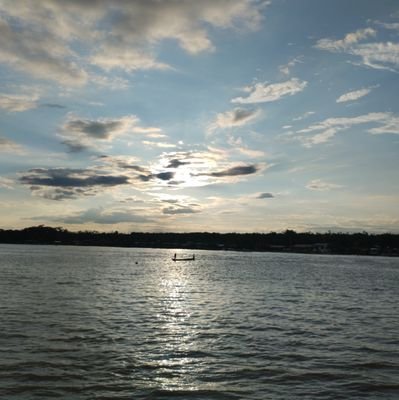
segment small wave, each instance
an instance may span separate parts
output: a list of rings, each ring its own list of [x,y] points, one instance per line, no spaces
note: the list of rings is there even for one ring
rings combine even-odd
[[[221,391],[205,389],[192,389],[194,390],[186,389],[169,389],[153,389],[148,395],[147,399],[164,398],[169,399],[173,398],[196,399],[206,399],[225,400],[242,399],[241,394],[235,394],[231,392],[225,393]]]

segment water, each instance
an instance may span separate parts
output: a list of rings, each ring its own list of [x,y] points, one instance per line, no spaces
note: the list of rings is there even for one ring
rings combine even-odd
[[[389,258],[197,251],[195,262],[174,262],[170,259],[176,250],[99,248],[89,247],[0,245],[0,398],[9,400],[46,399],[375,399],[399,399],[399,259]],[[190,252],[176,251],[184,255]]]

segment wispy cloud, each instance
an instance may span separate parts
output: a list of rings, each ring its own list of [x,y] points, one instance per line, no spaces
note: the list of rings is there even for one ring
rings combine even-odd
[[[14,189],[14,186],[15,184],[13,180],[8,178],[2,177],[0,175],[0,188],[7,189]]]
[[[241,137],[235,138],[231,136],[228,138],[228,142],[232,147],[232,149],[228,152],[238,153],[246,156],[252,158],[256,158],[265,157],[266,153],[262,150],[248,148],[243,142],[242,138]]]
[[[393,22],[389,23],[387,22],[375,21],[376,24],[386,29],[393,30],[398,30],[399,32],[399,23],[397,22]]]
[[[287,64],[281,65],[278,67],[280,72],[284,75],[289,76],[291,73],[292,68],[297,64],[299,63],[303,63],[303,56],[299,57],[297,57],[288,62]]]
[[[134,223],[139,223],[137,224],[152,222],[151,218],[143,215],[143,210],[129,209],[115,209],[111,210],[100,207],[98,208],[92,208],[78,212],[72,213],[68,215],[52,217],[37,217],[36,219],[45,219],[61,223],[81,225],[82,224],[92,223],[104,225]]]
[[[361,29],[354,32],[349,33],[342,39],[335,40],[333,39],[325,38],[318,40],[318,41],[315,47],[322,50],[332,51],[334,52],[345,51],[351,49],[353,45],[357,44],[357,43],[370,37],[375,37],[377,33],[375,29],[369,28]]]
[[[341,188],[343,186],[336,184],[327,182],[320,179],[315,179],[311,181],[306,185],[307,189],[318,191],[329,191],[329,190]]]
[[[367,131],[372,134],[392,133],[397,134],[399,133],[398,125],[399,117],[391,113],[375,112],[353,117],[343,117],[329,118],[323,121],[298,131],[299,134],[305,134],[315,132],[319,132],[312,136],[299,135],[297,138],[303,143],[305,147],[309,147],[326,142],[333,137],[334,137],[337,132],[349,129],[355,126],[363,124],[378,124],[378,127],[368,129]]]
[[[313,111],[309,111],[297,117],[293,118],[293,121],[300,121],[307,118],[312,115],[316,113]],[[289,129],[292,126],[288,126]]]
[[[377,31],[371,28],[366,28],[347,34],[343,39],[337,40],[326,38],[319,40],[315,46],[318,49],[337,53],[338,52],[346,53],[350,55],[361,57],[361,64],[368,67],[376,69],[384,69],[393,71],[399,67],[399,44],[390,42],[382,42],[360,43],[360,42],[377,35]]]
[[[399,117],[390,114],[387,117],[382,123],[381,126],[373,128],[368,130],[369,133],[374,134],[399,134]]]
[[[4,137],[0,137],[0,152],[7,153],[20,154],[24,154],[24,148],[19,144]]]
[[[38,102],[39,96],[36,94],[29,95],[7,94],[0,94],[0,108],[10,112],[22,112],[31,109],[36,108],[38,105],[37,100]]]
[[[213,132],[218,129],[222,129],[239,127],[247,124],[254,121],[261,113],[261,110],[246,109],[240,108],[236,108],[233,110],[222,113],[217,114],[215,121],[210,124],[208,128],[208,132]]]
[[[146,146],[148,147],[159,148],[167,149],[168,148],[173,148],[177,147],[176,144],[165,142],[157,141],[153,141],[143,140],[141,143]]]
[[[362,89],[357,90],[349,92],[348,92],[340,96],[336,101],[338,103],[346,102],[350,101],[354,101],[367,95],[371,92],[372,88],[364,88]]]
[[[232,103],[247,104],[251,104],[276,101],[284,97],[294,95],[304,90],[307,85],[307,81],[302,81],[296,78],[293,78],[289,80],[284,82],[271,84],[265,83],[257,83],[246,88],[245,90],[249,93],[247,97],[239,97],[232,99]]]

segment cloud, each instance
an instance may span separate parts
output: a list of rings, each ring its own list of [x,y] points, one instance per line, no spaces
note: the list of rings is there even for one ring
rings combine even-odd
[[[361,57],[364,65],[376,69],[384,69],[394,71],[396,71],[395,68],[399,68],[399,43],[385,42],[387,43],[374,43],[364,44],[360,45],[355,48],[351,49],[350,53],[357,56]]]
[[[163,153],[159,158],[158,162],[153,164],[151,168],[152,171],[150,180],[147,174],[143,174],[143,179],[152,184],[152,175],[160,172],[164,172],[165,167],[169,169],[174,173],[173,180],[167,181],[168,187],[178,188],[207,186],[219,183],[233,183],[250,175],[253,175],[265,169],[266,166],[262,164],[239,164],[236,162],[229,161],[232,151],[209,147],[204,151],[183,151]]]
[[[304,90],[307,85],[307,81],[302,81],[296,78],[293,78],[284,82],[272,84],[262,83],[257,83],[245,89],[249,93],[247,97],[239,97],[232,99],[232,103],[249,104],[268,102],[276,101],[283,97],[291,96],[300,92]]]
[[[180,160],[176,158],[172,158],[174,159],[171,159],[166,167],[167,168],[177,168],[181,166],[187,165],[190,163],[188,162],[180,161]]]
[[[72,86],[79,86],[87,82],[87,74],[73,59],[73,53],[68,46],[62,43],[53,35],[46,34],[45,30],[41,29],[29,29],[29,24],[11,24],[0,16],[0,62],[18,70],[26,73],[36,78],[54,80],[61,84],[66,84]],[[0,6],[0,10],[7,14],[9,9]],[[41,7],[37,2],[32,8]],[[19,3],[13,7],[18,7]]]
[[[147,141],[143,140],[145,141],[140,142],[144,145],[149,147],[164,148],[175,148],[176,146],[175,144],[164,142]]]
[[[260,199],[265,199],[274,198],[273,194],[272,193],[264,192],[266,193],[261,193],[255,198]]]
[[[116,44],[110,44],[104,45],[90,59],[91,63],[96,65],[107,71],[114,69],[121,69],[125,71],[130,72],[137,70],[148,70],[153,69],[164,70],[173,69],[167,64],[156,61],[156,57],[138,49],[129,49],[126,44],[120,43],[119,45],[115,43]]]
[[[0,5],[0,62],[36,78],[53,80],[62,85],[81,86],[90,80],[90,74],[87,70],[90,63],[107,71],[121,69],[128,72],[143,69],[171,69],[168,64],[159,60],[157,52],[160,42],[173,41],[189,54],[195,54],[216,49],[207,32],[213,29],[232,29],[253,30],[258,28],[262,19],[261,10],[269,3],[246,0],[190,0],[182,2],[177,1],[139,0],[114,0],[76,1],[50,0],[43,1],[27,0],[1,0]]]
[[[260,115],[261,111],[259,110],[253,110],[238,108],[236,109],[222,113],[217,114],[215,121],[208,126],[208,132],[212,132],[218,129],[234,128],[235,127],[242,126],[253,121]]]
[[[311,181],[306,185],[306,187],[307,189],[319,191],[328,191],[334,189],[340,188],[343,186],[332,183],[330,183],[320,180],[322,179],[315,179]]]
[[[312,115],[316,113],[313,111],[309,111],[297,117],[292,119],[294,121],[300,121],[307,118]],[[286,129],[293,127],[289,125],[285,127],[282,127]]]
[[[301,134],[305,133],[319,132],[312,136],[307,136],[301,135],[297,138],[303,143],[305,147],[310,147],[314,145],[324,143],[333,137],[340,131],[347,130],[357,125],[374,123],[381,125],[375,128],[371,128],[367,131],[372,134],[394,133],[399,133],[397,126],[399,119],[397,116],[391,113],[381,112],[375,112],[353,117],[343,117],[329,118],[321,122],[312,125],[297,132]]]
[[[111,118],[103,118],[95,120],[84,119],[70,115],[67,120],[63,125],[59,134],[64,144],[68,146],[71,152],[77,152],[92,148],[98,148],[100,143],[111,142],[114,138],[131,133],[142,132],[146,129],[138,126],[139,120],[135,115],[130,115],[119,118],[109,119]],[[151,128],[151,133],[157,128]]]
[[[340,130],[344,129],[345,128],[329,128],[321,132],[310,137],[303,137],[302,143],[303,143],[305,147],[312,147],[312,145],[315,145],[327,142],[330,139],[335,136],[336,133]]]
[[[239,153],[251,158],[258,158],[263,157],[267,154],[264,151],[260,150],[256,150],[248,148],[243,142],[241,137],[236,138],[230,137],[229,136],[228,141],[228,142],[233,148],[232,150],[228,150],[230,151]]]
[[[128,8],[122,1],[105,2],[108,6],[112,6],[115,12],[112,21],[112,28],[103,43],[92,56],[91,62],[107,70],[115,68],[121,68],[128,71],[139,69],[166,69],[170,66],[157,60],[155,52],[156,45],[165,40],[173,40],[186,52],[192,54],[214,50],[214,46],[209,37],[207,31],[208,27],[225,28],[232,28],[238,25],[243,26],[247,29],[257,29],[262,18],[258,4],[251,1],[229,0],[214,1],[210,0],[178,2],[173,1],[161,2],[154,0],[145,1],[130,1]]]
[[[0,137],[0,153],[7,153],[22,154],[24,153],[23,148],[22,146],[4,137]]]
[[[135,133],[142,134],[146,136],[146,137],[155,138],[162,138],[166,137],[161,128],[157,127],[145,127],[139,126],[135,125],[137,126],[133,126],[132,131]]]
[[[260,158],[265,156],[267,154],[263,151],[261,150],[256,150],[248,148],[244,146],[237,146],[234,150],[248,157],[253,158]]]
[[[44,107],[56,109],[65,109],[68,107],[59,104],[53,103],[44,103],[39,105],[42,107]]]
[[[154,177],[161,180],[166,181],[173,179],[174,175],[174,172],[169,172],[163,172],[155,174],[153,174],[153,178]]]
[[[332,127],[348,128],[354,125],[376,122],[384,121],[391,116],[391,114],[382,112],[375,112],[353,117],[337,117],[329,118],[319,123],[311,125],[307,128],[298,132],[310,132]]]
[[[136,164],[140,159],[136,157],[126,156],[112,156],[103,155],[96,158],[100,163],[105,164],[108,168],[109,166],[115,169],[125,169],[129,170],[129,169],[140,172],[145,172],[149,170]]]
[[[381,126],[373,128],[368,130],[369,133],[374,134],[399,134],[399,118],[398,116],[388,115],[386,119],[382,122]]]
[[[0,175],[0,188],[7,189],[14,189],[14,181],[8,178],[2,177]]]
[[[94,74],[90,74],[90,81],[99,86],[108,88],[112,90],[125,90],[129,88],[129,81],[126,79],[119,77],[111,77]]]
[[[361,64],[368,67],[376,69],[382,69],[394,71],[399,67],[399,44],[390,42],[359,43],[359,42],[371,37],[375,37],[377,32],[371,28],[366,28],[347,34],[342,40],[336,40],[325,38],[318,41],[315,47],[319,49],[336,53],[342,52],[351,55],[361,57]]]
[[[239,165],[223,170],[214,172],[210,172],[207,174],[201,174],[204,175],[208,175],[214,177],[228,177],[253,174],[259,171],[259,167],[256,165]]]
[[[367,95],[371,92],[372,89],[370,88],[365,88],[349,92],[342,95],[335,101],[338,103],[346,102],[350,101],[354,101]]]
[[[393,30],[399,30],[399,23],[383,23],[385,22],[376,21],[376,23],[386,29]]]
[[[59,217],[56,218],[57,221],[69,224],[83,224],[87,223],[106,224],[135,223],[144,223],[151,222],[151,219],[143,215],[142,210],[139,215],[137,210],[115,210],[113,211],[105,210],[102,208],[92,208],[69,216]]]
[[[37,101],[40,97],[36,94],[30,95],[2,94],[0,94],[0,108],[10,112],[22,112],[31,109],[38,107]]]
[[[343,39],[337,40],[330,39],[326,38],[318,40],[318,41],[315,47],[319,49],[324,50],[335,52],[348,50],[354,45],[363,40],[367,38],[376,36],[376,31],[370,27],[365,29],[360,29],[352,33],[348,33]]]
[[[303,63],[303,56],[299,57],[297,57],[287,63],[288,64],[281,65],[278,67],[280,72],[284,75],[289,76],[291,72],[291,70],[295,65],[299,63]]]
[[[191,214],[199,212],[199,211],[193,208],[185,207],[174,207],[170,206],[172,207],[167,207],[162,210],[163,214],[171,215],[184,214]]]
[[[30,170],[19,177],[19,182],[24,185],[29,186],[32,193],[42,197],[54,200],[72,199],[83,196],[95,195],[98,190],[123,185],[131,183],[126,175],[108,175],[99,173],[91,169],[82,169],[52,168],[48,169],[42,168],[37,168]]]

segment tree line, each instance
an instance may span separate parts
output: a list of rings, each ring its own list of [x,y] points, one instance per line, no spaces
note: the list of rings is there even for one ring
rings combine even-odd
[[[258,233],[226,233],[204,232],[181,233],[165,232],[133,232],[129,233],[86,231],[71,232],[61,227],[51,227],[41,225],[17,230],[8,230],[0,229],[0,243],[19,244],[40,244],[97,246],[135,247],[202,249],[211,249],[249,251],[267,251],[313,253],[385,255],[399,256],[399,234],[388,233],[374,234],[365,232],[351,233],[343,233],[329,232],[323,233],[286,231],[282,232]]]

